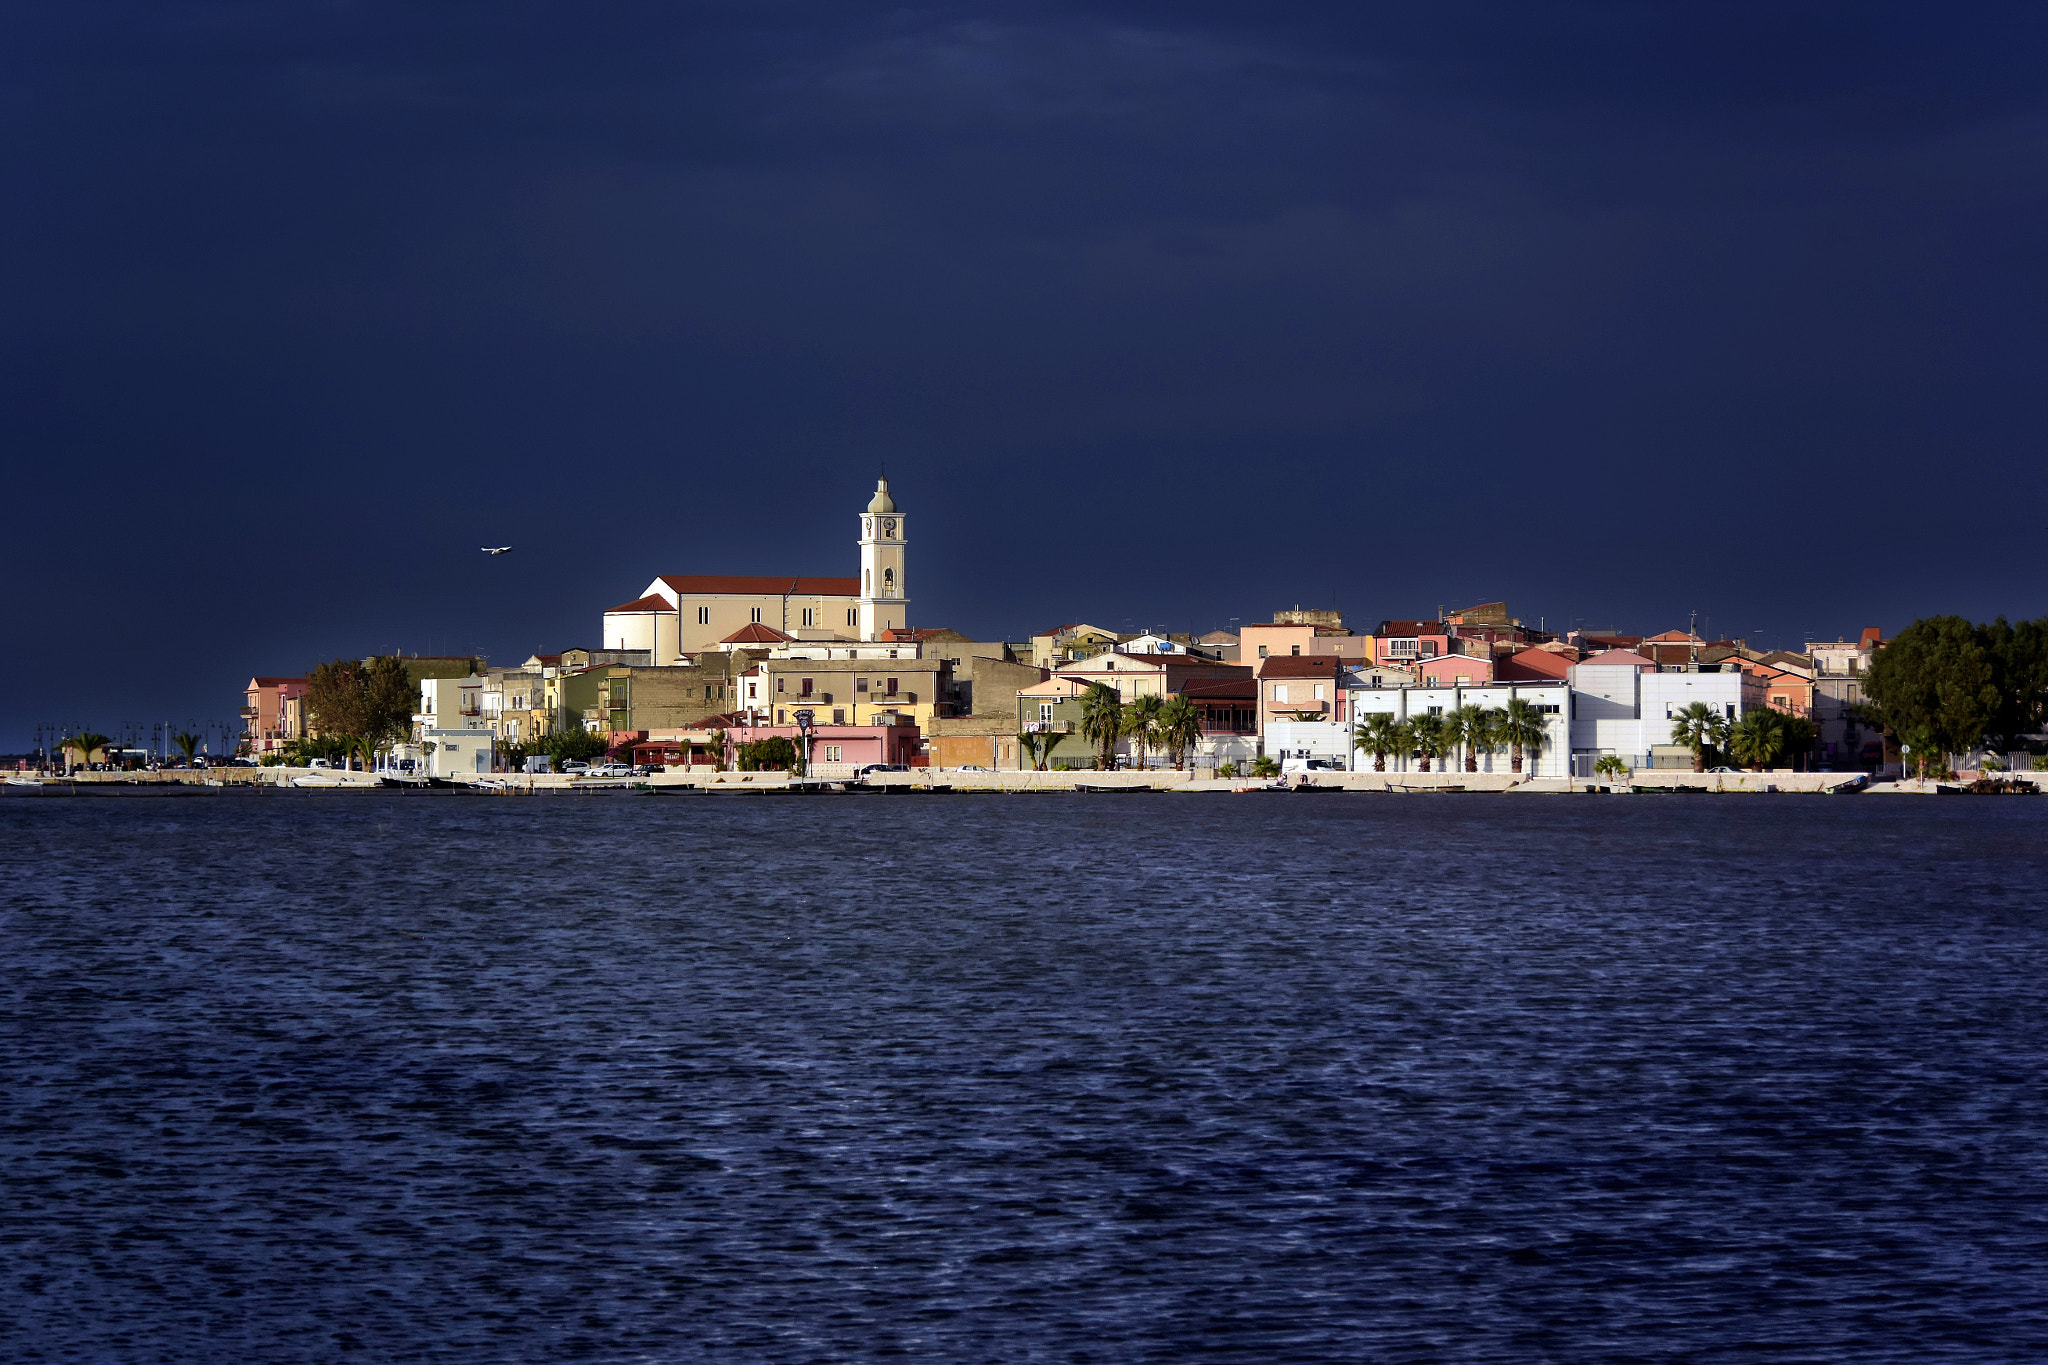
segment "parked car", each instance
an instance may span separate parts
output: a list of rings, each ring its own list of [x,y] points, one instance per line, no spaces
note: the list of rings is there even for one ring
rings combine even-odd
[[[971,765],[962,765],[956,770],[962,772],[988,772],[993,770],[987,766],[969,764]]]
[[[591,769],[588,763],[576,760],[565,761],[561,766],[561,771],[566,774],[581,774],[588,773]]]
[[[878,763],[865,765],[856,769],[856,778],[864,778],[875,773],[883,773],[906,772],[910,771],[907,765]]]
[[[323,770],[330,769],[332,765],[329,761],[323,758],[315,758],[309,761],[308,766],[313,769]],[[203,763],[194,766],[204,766]]]
[[[608,777],[623,776],[630,776],[634,774],[633,766],[625,763],[609,762],[588,769],[587,775]]]

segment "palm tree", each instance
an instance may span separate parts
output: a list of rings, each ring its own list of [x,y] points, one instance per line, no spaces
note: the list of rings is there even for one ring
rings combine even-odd
[[[186,767],[190,766],[198,748],[203,741],[201,736],[188,732],[181,732],[171,736],[171,741],[181,750]]]
[[[1595,772],[1610,779],[1618,778],[1628,770],[1628,765],[1619,757],[1611,754],[1600,757],[1594,765]]]
[[[1459,708],[1448,717],[1447,728],[1450,732],[1453,748],[1461,743],[1465,750],[1464,768],[1467,773],[1478,771],[1477,757],[1482,749],[1489,751],[1494,747],[1493,733],[1494,725],[1492,711],[1476,704],[1467,704]]]
[[[1784,751],[1785,738],[1781,720],[1777,712],[1765,707],[1749,711],[1730,730],[1728,740],[1729,751],[1738,761],[1750,765],[1753,772],[1762,772],[1765,766]]]
[[[1693,772],[1704,772],[1706,751],[1710,748],[1726,746],[1730,723],[1721,712],[1708,703],[1695,701],[1680,709],[1673,717],[1672,740],[1691,749],[1693,756]]]
[[[1106,770],[1114,766],[1115,743],[1124,732],[1123,705],[1117,689],[1105,683],[1094,682],[1089,684],[1080,699],[1082,712],[1081,733],[1097,750],[1099,768]]]
[[[1390,713],[1376,712],[1366,716],[1353,728],[1354,747],[1371,753],[1375,759],[1374,772],[1385,772],[1385,757],[1390,753],[1400,753],[1408,742],[1407,727]]]
[[[1033,770],[1044,771],[1052,748],[1057,741],[1057,736],[1048,732],[1021,732],[1016,735],[1020,752]]]
[[[1202,730],[1202,711],[1185,695],[1177,695],[1164,702],[1157,718],[1158,733],[1168,748],[1173,768],[1181,770],[1200,741]]]
[[[101,750],[110,742],[109,737],[93,732],[81,730],[63,741],[62,748],[75,751],[79,754],[73,769],[85,766],[91,762],[92,754]]]
[[[1499,713],[1497,739],[1510,747],[1512,772],[1521,774],[1525,749],[1533,757],[1539,756],[1548,743],[1548,730],[1543,714],[1528,700],[1518,697],[1510,699]]]
[[[1146,765],[1147,752],[1160,740],[1159,717],[1166,703],[1164,698],[1156,694],[1141,694],[1124,708],[1123,733],[1132,740],[1134,766],[1142,770]]]
[[[1420,759],[1420,772],[1430,772],[1430,760],[1441,755],[1455,742],[1447,735],[1448,725],[1442,716],[1431,711],[1414,717],[1406,723],[1414,755]]]

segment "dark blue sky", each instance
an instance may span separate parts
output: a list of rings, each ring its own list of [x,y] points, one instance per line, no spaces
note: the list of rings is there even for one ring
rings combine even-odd
[[[0,747],[20,747],[34,723],[230,716],[245,678],[375,649],[484,648],[498,661],[594,639],[600,612],[663,572],[852,573],[854,516],[884,459],[911,524],[916,621],[1012,635],[1066,620],[1206,627],[1302,601],[1371,619],[1504,596],[1519,614],[1655,631],[1700,611],[1715,631],[1786,644],[1933,613],[2048,613],[2048,512],[2041,508],[2048,8],[1753,3],[864,7],[852,4],[171,4],[14,6],[0,26],[0,279],[7,502]]]

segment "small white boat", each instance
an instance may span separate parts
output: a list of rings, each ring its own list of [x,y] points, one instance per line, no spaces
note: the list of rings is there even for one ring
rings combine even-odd
[[[19,787],[34,787],[39,788],[45,784],[39,779],[30,777],[10,776],[5,779],[5,785]]]
[[[315,772],[292,778],[291,783],[294,787],[335,787],[353,785],[350,781],[331,773]]]

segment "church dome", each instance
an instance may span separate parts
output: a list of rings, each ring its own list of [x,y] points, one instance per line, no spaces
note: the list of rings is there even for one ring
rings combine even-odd
[[[867,508],[867,512],[874,514],[893,514],[898,510],[890,495],[886,478],[880,478],[878,482],[876,491]]]

